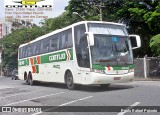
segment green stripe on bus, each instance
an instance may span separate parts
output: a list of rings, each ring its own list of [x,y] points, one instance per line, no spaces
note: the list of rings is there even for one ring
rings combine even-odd
[[[101,65],[93,64],[92,67],[94,69],[101,70],[105,70],[105,66]]]
[[[114,71],[115,70],[127,70],[132,69],[136,66],[132,65],[127,65],[129,66],[114,66],[112,67]]]
[[[36,65],[36,73],[39,73],[39,65]]]
[[[22,59],[24,60],[20,60],[18,63],[19,66],[25,66],[29,65],[29,59]]]
[[[40,60],[41,64],[47,63],[56,62],[66,61],[73,60],[73,49],[68,49],[60,52],[54,53],[53,53],[45,55],[40,56]],[[29,65],[29,57],[28,59],[24,59],[20,60],[19,61],[18,65],[21,66],[25,66]],[[34,61],[34,65],[38,64],[37,63],[37,61],[36,57],[33,57]]]
[[[113,68],[113,70],[125,70],[134,69],[135,65],[133,64],[125,66],[109,66]],[[102,70],[106,70],[106,67],[102,65],[94,64],[92,66],[93,69]]]

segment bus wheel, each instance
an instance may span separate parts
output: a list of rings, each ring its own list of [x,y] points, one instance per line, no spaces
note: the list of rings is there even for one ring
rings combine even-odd
[[[109,87],[111,85],[109,84],[100,84],[100,88],[104,89]]]
[[[33,85],[34,83],[32,78],[32,74],[30,72],[28,75],[28,79],[29,85]]]
[[[66,76],[66,80],[67,88],[71,90],[75,89],[75,85],[73,81],[73,77],[71,72],[68,72]]]
[[[27,86],[28,84],[29,86],[29,78],[27,76],[25,80]]]

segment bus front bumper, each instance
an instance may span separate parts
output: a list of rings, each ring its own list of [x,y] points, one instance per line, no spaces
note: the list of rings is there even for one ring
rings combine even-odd
[[[131,82],[133,80],[134,76],[134,72],[130,72],[130,73],[119,75],[109,75],[97,73],[91,73],[91,79],[90,84],[105,84],[120,83]]]

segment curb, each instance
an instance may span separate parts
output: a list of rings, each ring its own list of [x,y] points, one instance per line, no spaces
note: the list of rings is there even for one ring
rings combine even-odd
[[[134,78],[133,81],[160,81],[160,78]]]

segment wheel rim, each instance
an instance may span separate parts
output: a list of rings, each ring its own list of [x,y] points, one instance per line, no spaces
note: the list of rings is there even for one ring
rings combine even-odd
[[[67,78],[67,82],[68,86],[72,86],[73,84],[73,80],[72,76],[69,75]]]
[[[26,75],[25,79],[26,77],[25,81],[27,85],[28,83],[28,77]]]
[[[29,78],[29,84],[32,85],[33,85],[32,77],[31,73],[28,78]]]

